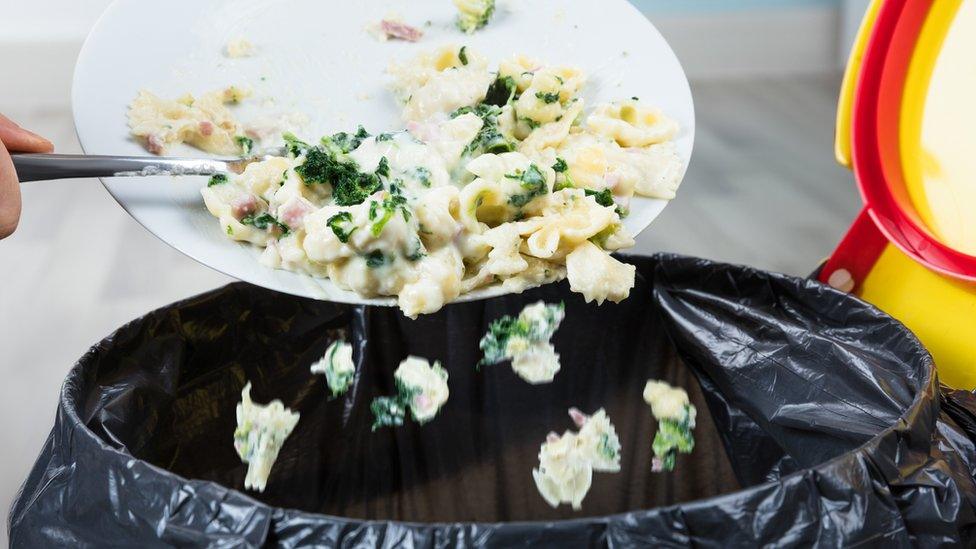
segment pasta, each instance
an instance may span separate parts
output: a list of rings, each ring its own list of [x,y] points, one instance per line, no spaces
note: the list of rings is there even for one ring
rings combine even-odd
[[[587,78],[578,68],[546,65],[521,55],[502,62],[493,73],[486,58],[467,47],[445,46],[389,67],[393,95],[401,105],[406,131],[372,135],[361,127],[354,133],[338,133],[312,145],[286,134],[290,156],[252,163],[242,175],[213,180],[201,191],[206,205],[228,238],[265,248],[260,260],[268,266],[331,279],[338,286],[366,296],[397,296],[401,310],[409,317],[434,312],[461,295],[495,283],[512,293],[565,278],[589,301],[622,301],[634,284],[635,269],[612,258],[608,253],[634,245],[622,222],[635,194],[673,199],[683,167],[671,140],[678,127],[656,110],[634,99],[597,106],[587,118],[581,93]],[[200,102],[159,105],[161,100],[139,96],[140,133],[152,136],[161,123],[147,113],[174,110],[173,118],[195,121],[204,115],[228,123],[220,145],[199,139],[193,132],[164,138],[222,150],[237,129],[220,109],[204,112]],[[539,349],[526,372],[553,358]]]
[[[244,483],[245,488],[264,492],[269,475],[280,450],[285,441],[299,421],[299,414],[285,408],[280,400],[275,400],[267,405],[254,404],[250,396],[251,383],[247,383],[242,392],[242,401],[236,407],[237,427],[234,433],[234,446],[241,459],[248,467]]]
[[[569,503],[575,511],[581,509],[583,500],[591,487],[593,472],[619,472],[621,446],[614,427],[602,408],[590,417],[575,408],[570,408],[569,414],[579,429],[577,433],[568,430],[561,436],[553,432],[549,434],[539,453],[539,467],[531,472],[537,488],[548,504],[555,508],[562,503]]]
[[[249,91],[234,87],[224,89],[206,93],[197,99],[188,93],[175,100],[164,99],[146,90],[141,91],[130,106],[128,116],[131,134],[143,142],[149,152],[163,155],[169,147],[178,143],[186,143],[213,154],[234,155],[244,152],[244,145],[250,140],[225,105],[239,102],[249,95]]]
[[[327,384],[331,391],[333,396],[340,396],[346,392],[352,383],[355,372],[355,367],[352,356],[352,346],[348,343],[341,341],[334,341],[326,350],[322,359],[311,365],[310,370],[313,374],[321,374],[325,376]]]

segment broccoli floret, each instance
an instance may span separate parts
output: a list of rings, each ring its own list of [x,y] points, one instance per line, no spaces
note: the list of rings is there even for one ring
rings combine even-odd
[[[547,104],[552,104],[558,102],[560,98],[560,94],[557,92],[546,93],[544,92],[536,92],[535,97]]]
[[[489,330],[478,344],[485,355],[478,365],[491,365],[512,358],[509,345],[514,340],[523,340],[526,344],[546,342],[552,337],[564,317],[564,304],[544,304],[540,302],[534,305],[527,306],[517,317],[504,316],[492,322],[489,326]]]
[[[228,179],[226,174],[215,174],[209,178],[207,186],[211,187],[222,184],[227,183]]]
[[[518,98],[517,93],[517,86],[515,80],[509,75],[504,77],[498,77],[490,86],[487,91],[486,96],[483,102],[484,104],[502,107],[514,100]]]
[[[495,0],[455,0],[454,2],[459,11],[457,22],[457,27],[463,32],[470,34],[486,26],[494,12],[495,8]]]
[[[534,164],[530,164],[526,170],[512,174],[506,174],[505,178],[519,179],[522,187],[526,192],[514,195],[510,197],[509,202],[512,206],[519,208],[523,207],[533,199],[546,193],[548,189],[546,183],[545,178],[540,169]]]
[[[358,228],[354,225],[350,226],[352,223],[352,216],[350,212],[341,212],[332,216],[327,220],[327,224],[331,229],[341,243],[347,243],[353,232]]]

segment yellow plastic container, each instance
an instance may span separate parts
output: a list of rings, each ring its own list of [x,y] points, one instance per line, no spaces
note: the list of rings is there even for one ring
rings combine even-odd
[[[942,246],[965,256],[976,256],[976,0],[874,0],[865,17],[847,67],[839,103],[835,152],[840,163],[855,168],[867,206],[822,271],[821,278],[827,282],[839,269],[850,273],[855,283],[853,292],[905,323],[933,353],[942,382],[957,388],[976,389],[976,273],[949,261],[943,264],[931,248]],[[882,46],[890,59],[902,54],[908,61],[897,111],[897,132],[893,137],[879,115],[876,127],[857,128],[859,109],[885,109],[885,89],[872,91],[865,81],[880,78],[878,68],[863,65],[867,54],[877,63]],[[906,219],[918,221],[919,230],[898,231],[898,221],[880,208],[873,206],[865,188],[877,189],[881,185],[888,186],[891,197],[884,206],[904,209]],[[870,146],[882,157],[884,182],[860,180],[872,171],[858,169],[858,151]],[[911,21],[892,24],[897,18],[920,18],[921,24],[912,26]],[[871,139],[874,134],[877,144],[851,143]],[[879,13],[886,26],[879,29]]]

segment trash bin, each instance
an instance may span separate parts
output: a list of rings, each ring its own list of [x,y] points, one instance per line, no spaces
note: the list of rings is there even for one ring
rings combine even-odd
[[[71,371],[63,387],[55,425],[10,514],[11,543],[14,547],[101,544],[138,545],[495,547],[526,546],[925,546],[973,542],[976,537],[976,396],[939,386],[930,356],[906,328],[868,304],[813,281],[680,256],[625,257],[639,272],[630,298],[619,304],[587,305],[563,283],[485,301],[456,304],[412,321],[395,310],[316,302],[237,283],[157,310],[128,324],[92,348]],[[572,405],[590,414],[602,406],[615,424],[623,446],[621,472],[597,474],[581,511],[549,507],[536,490],[530,474],[547,433],[572,427],[566,411]],[[504,365],[478,367],[479,341],[490,321],[538,300],[566,303],[566,319],[552,340],[564,365],[551,384],[529,386]],[[302,416],[278,457],[264,493],[243,492],[245,468],[234,451],[235,407],[248,380],[257,403],[277,398]],[[392,370],[409,354],[439,360],[450,373],[450,398],[434,421],[371,432],[371,398],[394,392]],[[687,388],[700,413],[694,453],[679,456],[674,473],[651,472],[651,443],[656,425],[640,393],[650,377]],[[338,336],[354,343],[357,371],[353,387],[344,397],[333,399],[321,377],[309,374],[309,367]]]

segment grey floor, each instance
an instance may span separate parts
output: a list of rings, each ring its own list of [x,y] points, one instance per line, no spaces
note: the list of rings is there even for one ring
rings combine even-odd
[[[0,438],[4,443],[0,456],[0,508],[7,510],[52,425],[60,383],[71,365],[91,345],[123,323],[151,309],[227,282],[227,278],[193,262],[154,238],[126,215],[94,179],[30,184],[23,186],[25,207],[21,227],[13,237],[0,243],[0,373],[6,381],[0,386]],[[827,256],[859,209],[859,199],[850,174],[833,163],[832,146],[837,75],[818,77],[700,83],[693,85],[698,117],[697,141],[692,165],[677,198],[638,240],[637,253],[672,251],[804,275]],[[24,104],[0,104],[5,114],[52,139],[61,152],[78,152],[68,108],[36,110]],[[0,540],[6,540],[6,520],[0,527]]]

